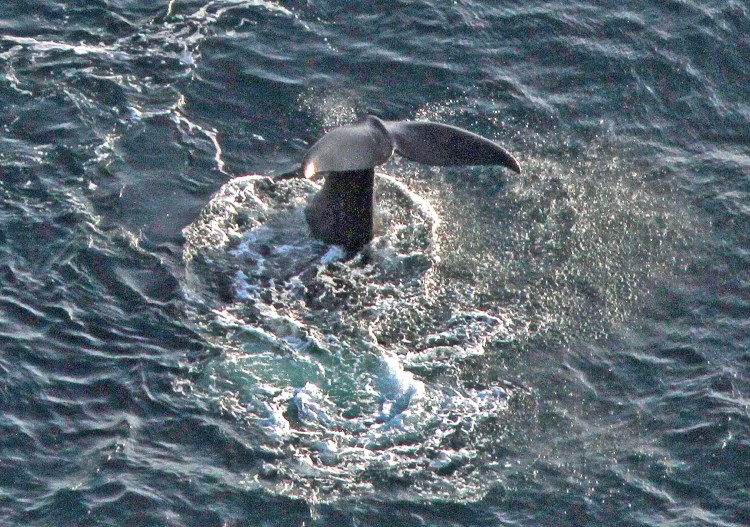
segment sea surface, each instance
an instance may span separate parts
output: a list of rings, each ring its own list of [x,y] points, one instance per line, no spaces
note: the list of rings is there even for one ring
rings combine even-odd
[[[0,526],[750,526],[750,4],[743,0],[596,1],[405,0],[349,2],[331,0],[8,0],[0,11]],[[367,251],[348,260],[340,249],[309,239],[302,210],[319,183],[269,177],[293,170],[322,133],[372,114],[388,120],[433,120],[464,127],[498,142],[519,158],[521,175],[496,167],[431,168],[394,157],[377,174],[378,234]]]

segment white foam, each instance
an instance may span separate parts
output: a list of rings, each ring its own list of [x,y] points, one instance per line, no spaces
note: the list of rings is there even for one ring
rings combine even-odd
[[[233,283],[234,294],[238,299],[245,300],[254,300],[258,298],[259,291],[257,286],[251,284],[246,274],[241,269],[236,274]]]
[[[377,379],[376,385],[380,392],[382,399],[380,410],[376,418],[380,422],[395,424],[394,420],[408,409],[412,403],[422,399],[425,395],[425,386],[423,382],[415,379],[413,374],[404,370],[402,364],[395,355],[386,354],[382,359],[381,373]]]
[[[369,251],[371,257],[346,260],[345,250],[309,238],[303,214],[304,201],[319,187],[305,180],[275,181],[255,175],[228,183],[207,208],[212,213],[186,235],[190,251],[208,253],[215,271],[230,270],[237,301],[226,306],[244,324],[263,332],[267,340],[243,339],[244,331],[229,335],[226,348],[239,355],[240,367],[225,368],[232,382],[219,384],[220,397],[241,401],[273,445],[283,440],[288,458],[274,462],[281,486],[314,477],[324,486],[338,479],[354,486],[367,486],[373,469],[397,473],[405,469],[421,476],[441,478],[477,455],[470,444],[465,451],[451,451],[451,436],[456,428],[473,431],[504,407],[508,395],[500,390],[469,391],[458,381],[426,380],[413,371],[425,372],[424,361],[452,368],[466,354],[482,354],[487,339],[508,330],[503,312],[482,312],[433,288],[432,279],[439,256],[436,229],[440,218],[429,202],[413,194],[407,186],[387,176],[378,175],[386,222]],[[439,308],[443,300],[450,302],[451,315],[447,320]],[[227,356],[218,359],[228,364]]]
[[[346,255],[342,247],[335,245],[331,245],[329,249],[320,259],[321,264],[325,265],[330,263],[334,261],[338,261],[343,259]]]
[[[329,428],[333,425],[333,420],[328,414],[325,409],[326,403],[326,397],[317,386],[311,383],[307,383],[304,387],[297,390],[294,396],[293,401],[297,409],[300,420],[308,424],[314,424]]]
[[[88,54],[112,56],[116,50],[114,47],[101,45],[99,46],[94,46],[82,44],[75,45],[62,42],[40,40],[30,37],[22,37],[10,35],[3,35],[3,39],[22,45],[27,46],[39,51],[71,51],[77,55],[84,55]]]
[[[283,411],[278,407],[270,404],[266,404],[265,409],[268,416],[265,418],[260,420],[259,422],[269,436],[280,439],[289,436],[291,432],[291,428],[290,424],[283,415]]]

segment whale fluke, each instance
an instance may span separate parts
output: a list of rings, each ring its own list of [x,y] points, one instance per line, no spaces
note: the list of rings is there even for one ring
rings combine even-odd
[[[466,130],[450,125],[426,121],[385,121],[383,123],[391,138],[397,153],[410,160],[432,166],[496,165],[505,167],[520,174],[520,164],[508,151],[490,140]]]
[[[343,172],[369,169],[382,164],[390,158],[394,149],[390,134],[381,120],[370,115],[366,120],[355,124],[339,127],[327,133],[310,148],[303,164],[305,177],[309,178],[319,173]]]
[[[492,141],[469,131],[454,126],[428,121],[384,121],[369,115],[365,120],[355,124],[339,127],[326,134],[310,148],[303,164],[305,177],[311,178],[318,173],[342,172],[369,169],[384,163],[389,159],[394,151],[407,159],[431,166],[489,165],[503,166],[520,173],[520,166],[517,160],[506,150]]]
[[[365,120],[355,124],[339,127],[327,133],[310,148],[303,162],[301,173],[305,178],[312,178],[319,174],[326,176],[323,188],[313,197],[304,212],[312,235],[325,242],[342,246],[351,253],[358,251],[373,239],[374,231],[374,167],[385,163],[395,152],[410,160],[433,166],[493,165],[502,166],[520,174],[521,169],[517,160],[506,150],[492,141],[469,131],[454,126],[427,121],[384,121],[369,115]]]

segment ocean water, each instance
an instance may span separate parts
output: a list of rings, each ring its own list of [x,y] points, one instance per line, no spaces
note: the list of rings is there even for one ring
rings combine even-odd
[[[372,2],[236,0],[10,0],[0,19],[0,525],[60,526],[137,525],[194,526],[747,526],[750,522],[750,7],[742,1],[509,2],[478,0]],[[347,261],[339,249],[309,239],[301,212],[316,183],[267,177],[294,169],[310,145],[326,131],[369,114],[388,119],[431,119],[467,128],[505,145],[522,163],[521,175],[490,167],[431,169],[395,157],[377,173],[378,235],[366,253]]]

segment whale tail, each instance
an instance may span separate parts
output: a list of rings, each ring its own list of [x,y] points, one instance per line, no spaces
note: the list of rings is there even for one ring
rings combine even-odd
[[[312,199],[304,212],[313,236],[326,242],[344,246],[350,253],[359,250],[372,239],[374,222],[374,167],[385,163],[394,152],[412,161],[435,166],[494,165],[505,167],[520,174],[520,164],[509,152],[494,142],[471,132],[454,126],[428,121],[384,121],[369,115],[365,120],[358,123],[337,128],[326,134],[311,147],[306,156],[300,172],[289,173],[311,178],[321,174],[325,176],[324,186]]]
[[[426,165],[441,166],[495,165],[505,167],[520,174],[521,168],[517,160],[506,150],[492,141],[469,131],[450,125],[426,121],[393,121],[384,123],[392,139],[396,152],[406,158]]]
[[[365,120],[355,124],[339,127],[326,134],[310,148],[303,163],[304,175],[309,178],[319,173],[343,172],[370,169],[387,162],[394,151],[407,159],[431,166],[498,165],[520,173],[520,164],[509,152],[494,142],[471,132],[454,126],[428,121],[384,121],[369,115]]]

